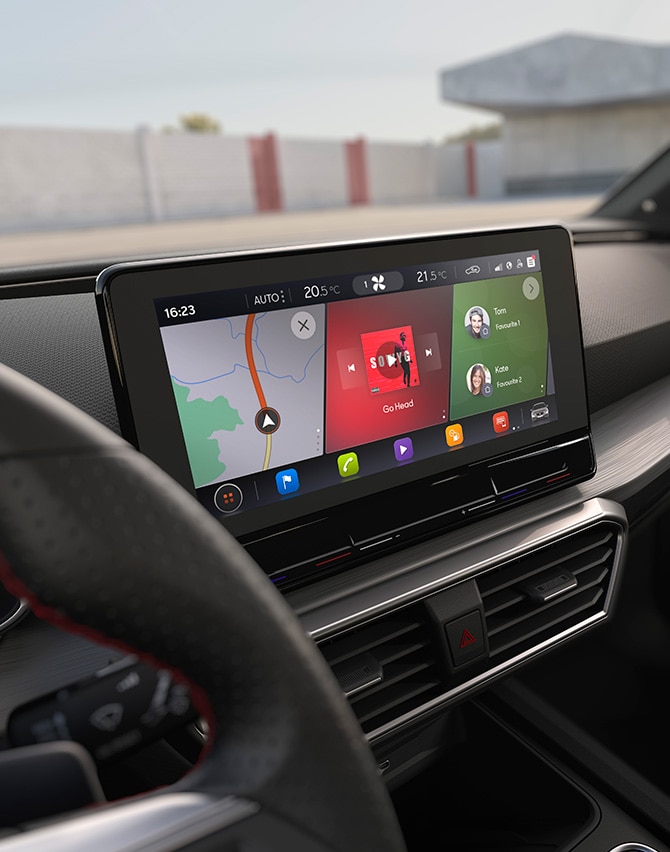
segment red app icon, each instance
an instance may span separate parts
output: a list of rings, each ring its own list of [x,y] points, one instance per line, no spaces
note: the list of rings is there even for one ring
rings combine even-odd
[[[493,414],[492,419],[494,431],[498,433],[504,432],[509,429],[509,419],[507,411],[500,411]]]

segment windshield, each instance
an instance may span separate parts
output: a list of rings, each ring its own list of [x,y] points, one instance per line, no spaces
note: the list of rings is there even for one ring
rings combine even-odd
[[[118,0],[110,3],[34,1],[4,4],[0,136],[0,256],[5,266],[197,252],[545,221],[571,221],[594,210],[622,177],[666,147],[670,133],[670,20],[665,4],[654,0],[566,1],[550,9],[525,0],[452,4],[431,0],[339,3],[328,7],[310,2],[199,0]]]

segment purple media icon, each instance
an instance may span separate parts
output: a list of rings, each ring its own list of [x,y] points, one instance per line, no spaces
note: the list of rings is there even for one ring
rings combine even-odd
[[[408,436],[394,441],[394,450],[396,461],[406,461],[412,458],[413,454],[413,446],[412,441]]]

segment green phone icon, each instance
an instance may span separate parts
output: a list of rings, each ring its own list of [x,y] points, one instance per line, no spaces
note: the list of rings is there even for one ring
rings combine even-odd
[[[355,475],[359,472],[359,464],[357,454],[353,452],[349,452],[341,455],[337,458],[338,469],[341,477],[347,477]]]

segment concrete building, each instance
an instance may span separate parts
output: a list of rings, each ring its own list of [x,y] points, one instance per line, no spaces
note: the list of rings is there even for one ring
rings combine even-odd
[[[441,93],[444,100],[494,111],[503,116],[503,178],[507,194],[601,191],[670,142],[670,47],[566,34],[486,59],[441,71]]]

